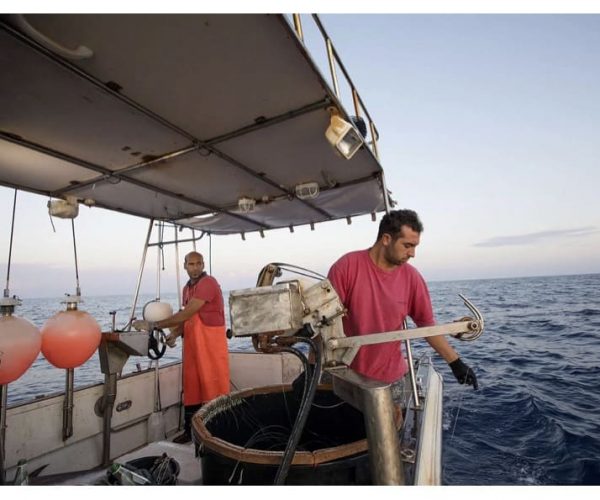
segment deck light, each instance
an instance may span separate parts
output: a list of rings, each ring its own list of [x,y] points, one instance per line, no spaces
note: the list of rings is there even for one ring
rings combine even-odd
[[[319,194],[320,190],[319,186],[317,182],[306,182],[308,183],[299,184],[295,186],[295,193],[297,197],[302,200],[307,199],[311,199],[316,198]]]
[[[330,124],[325,133],[327,139],[345,159],[350,159],[356,153],[363,143],[363,140],[360,133],[355,129],[353,125],[341,118],[337,109],[333,108],[329,108],[331,115]]]
[[[241,213],[246,213],[254,211],[255,206],[256,202],[253,198],[245,197],[240,197],[238,200],[238,207]]]

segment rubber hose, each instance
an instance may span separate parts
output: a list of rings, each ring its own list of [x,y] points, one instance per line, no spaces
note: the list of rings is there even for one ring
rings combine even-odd
[[[294,427],[284,453],[283,458],[276,475],[274,485],[284,485],[299,441],[305,426],[312,403],[314,399],[321,370],[321,345],[307,338],[298,338],[299,342],[307,343],[312,348],[316,355],[316,362],[314,371],[312,375],[308,389],[301,403]]]

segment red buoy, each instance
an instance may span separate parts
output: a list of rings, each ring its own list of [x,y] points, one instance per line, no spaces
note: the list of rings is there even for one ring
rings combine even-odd
[[[2,315],[0,318],[0,385],[7,384],[16,380],[31,366],[39,354],[42,341],[39,330],[33,324],[26,320],[12,315]]]
[[[77,310],[59,311],[46,322],[41,331],[42,337],[42,345],[41,349],[44,356],[51,364],[58,368],[74,368],[81,365],[90,358],[97,348],[101,339],[101,330],[95,319],[88,312]]]

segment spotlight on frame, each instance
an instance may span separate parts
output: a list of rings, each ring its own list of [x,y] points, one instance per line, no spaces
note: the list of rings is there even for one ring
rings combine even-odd
[[[339,111],[335,108],[331,107],[327,109],[331,113],[330,124],[325,133],[326,138],[330,143],[344,158],[349,159],[356,153],[363,143],[363,139],[361,135],[352,124],[346,121],[339,116]]]

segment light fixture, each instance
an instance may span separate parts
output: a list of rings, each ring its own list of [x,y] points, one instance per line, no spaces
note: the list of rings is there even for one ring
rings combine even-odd
[[[307,199],[311,199],[316,198],[319,194],[320,189],[317,182],[306,182],[308,183],[299,184],[295,186],[295,193],[297,197],[302,200]]]
[[[240,197],[238,200],[238,207],[241,213],[246,213],[254,211],[255,206],[256,202],[253,198],[245,197]]]
[[[48,201],[47,205],[49,212],[50,216],[66,219],[75,219],[78,215],[78,209],[79,207],[77,198],[72,196],[66,196],[65,199],[60,199],[52,200]]]
[[[363,143],[361,135],[354,127],[354,126],[343,119],[339,115],[339,111],[332,107],[327,110],[331,113],[330,124],[325,133],[327,139],[345,159],[350,159],[356,153]]]

